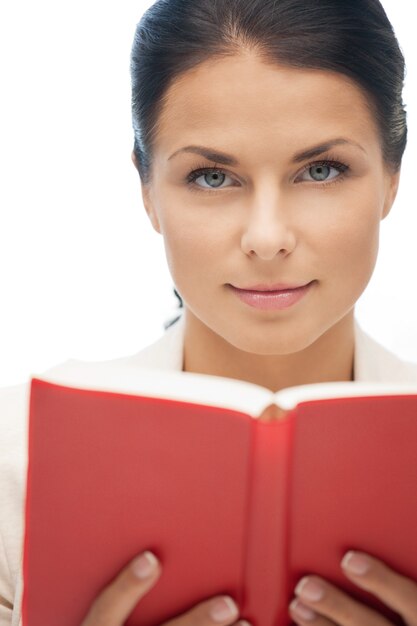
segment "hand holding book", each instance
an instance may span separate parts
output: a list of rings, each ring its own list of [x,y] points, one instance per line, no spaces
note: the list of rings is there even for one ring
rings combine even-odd
[[[142,597],[148,593],[158,580],[162,572],[161,565],[152,553],[147,551],[131,562],[123,569],[110,585],[106,587],[93,603],[81,626],[109,626],[122,626]],[[234,624],[238,626],[251,626],[246,620],[235,621],[238,617],[238,608],[229,596],[219,596],[200,603],[181,616],[175,616],[173,620],[164,623],[164,626],[191,626],[227,625]]]
[[[334,624],[341,626],[368,626],[372,624],[376,626],[390,626],[386,619],[378,612],[367,607],[325,580],[317,576],[308,576],[299,581],[295,590],[297,597],[290,605],[290,613],[295,622],[302,625],[311,623],[323,625]],[[341,563],[344,573],[354,584],[371,593],[402,618],[405,626],[413,626],[417,625],[417,581],[403,576],[393,570],[381,561],[364,553],[350,551],[346,554]]]
[[[360,604],[331,584],[317,576],[308,576],[299,581],[295,590],[297,597],[289,606],[289,613],[295,622],[302,625],[320,617],[329,618],[335,625],[348,626],[347,615],[350,623],[356,626],[366,626],[370,623],[383,626],[388,626],[386,620],[364,605]],[[162,572],[161,564],[155,558],[153,554],[148,552],[133,560],[97,598],[81,626],[100,626],[104,619],[107,626],[122,626],[138,602],[157,582]],[[353,583],[372,592],[403,618],[405,625],[414,626],[417,622],[417,582],[396,573],[380,561],[364,554],[348,552],[342,562],[343,570]],[[164,623],[164,626],[190,626],[207,626],[211,624],[236,624],[236,626],[250,626],[246,620],[235,621],[238,617],[239,608],[230,597],[221,596],[200,603],[182,615]]]

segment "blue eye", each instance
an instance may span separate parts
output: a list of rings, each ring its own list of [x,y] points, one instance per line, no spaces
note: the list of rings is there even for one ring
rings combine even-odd
[[[347,165],[335,160],[324,160],[310,163],[306,165],[302,172],[294,182],[313,182],[320,183],[314,186],[320,188],[324,188],[344,179],[344,174],[351,168]],[[233,180],[223,169],[213,168],[201,167],[190,172],[186,178],[186,181],[192,191],[214,191],[232,186],[234,185],[222,186],[227,178]],[[195,183],[199,178],[203,178],[207,186]],[[309,174],[310,178],[300,178],[307,173]]]
[[[319,162],[316,162],[312,164],[309,164],[303,172],[303,174],[308,173],[312,177],[309,179],[303,179],[317,182],[334,180],[336,178],[340,178],[343,173],[349,169],[347,165],[333,161],[323,161]],[[332,169],[337,174],[330,177]]]
[[[200,185],[196,185],[201,189],[214,189],[220,188],[224,181],[227,176],[223,170],[211,168],[201,168],[191,172],[186,179],[189,184],[195,183],[199,178],[204,178],[206,183],[208,184],[208,187],[203,187]]]

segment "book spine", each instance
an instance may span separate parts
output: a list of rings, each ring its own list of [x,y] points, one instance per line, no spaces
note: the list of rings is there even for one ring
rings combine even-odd
[[[260,626],[287,626],[289,619],[288,606],[291,595],[289,583],[290,499],[290,480],[289,471],[293,438],[293,420],[288,418],[267,422],[253,420],[251,463],[249,484],[245,556],[242,590],[242,617]]]

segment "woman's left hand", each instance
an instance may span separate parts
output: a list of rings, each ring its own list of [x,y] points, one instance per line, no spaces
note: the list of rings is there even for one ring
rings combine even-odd
[[[295,591],[297,598],[290,603],[289,614],[295,623],[305,626],[312,624],[316,626],[382,626],[393,626],[390,622],[379,613],[357,601],[320,577],[314,575],[310,575],[301,579],[297,585]],[[377,559],[361,552],[348,552],[342,561],[343,571],[347,578],[359,587],[371,593],[402,617],[407,626],[417,626],[417,582],[399,574]],[[296,612],[298,608],[302,613]]]

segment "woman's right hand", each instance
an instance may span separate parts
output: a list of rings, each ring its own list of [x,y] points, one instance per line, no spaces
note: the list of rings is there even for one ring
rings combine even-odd
[[[139,601],[155,584],[159,578],[162,571],[161,565],[152,553],[147,551],[135,559],[119,573],[112,583],[105,588],[93,603],[81,626],[122,626]],[[240,613],[233,600],[228,596],[217,596],[200,603],[182,615],[165,622],[163,626],[211,626],[220,625],[251,626],[246,620],[236,622]],[[141,568],[141,564],[150,565],[146,574],[146,567]],[[146,559],[150,554],[150,560]],[[229,614],[225,611],[229,608]]]

